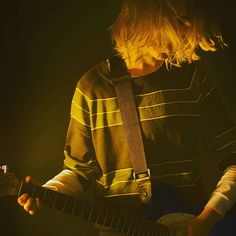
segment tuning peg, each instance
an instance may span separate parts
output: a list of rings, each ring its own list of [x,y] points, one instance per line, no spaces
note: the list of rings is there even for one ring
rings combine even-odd
[[[5,175],[8,171],[8,166],[6,165],[1,165],[0,167],[0,171],[4,173]]]

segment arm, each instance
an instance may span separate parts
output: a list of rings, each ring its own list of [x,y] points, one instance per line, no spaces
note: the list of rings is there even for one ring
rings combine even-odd
[[[201,91],[201,99],[200,103],[201,115],[201,128],[202,126],[201,134],[203,144],[208,157],[212,159],[216,163],[221,174],[221,178],[216,187],[213,191],[209,200],[200,214],[195,218],[187,222],[183,222],[182,228],[185,228],[188,233],[187,235],[195,236],[200,235],[204,236],[208,235],[212,227],[223,218],[225,214],[236,202],[236,128],[234,123],[220,97],[218,93],[212,84],[209,78],[203,77],[200,85]]]
[[[91,138],[90,121],[89,108],[89,104],[87,104],[86,96],[78,92],[80,85],[78,82],[71,106],[71,117],[66,140],[65,151],[64,150],[65,156],[64,165],[65,169],[63,170],[57,175],[43,185],[43,187],[50,188],[50,189],[70,195],[77,195],[83,193],[86,187],[91,181],[99,173],[100,169],[97,163],[95,154]],[[35,214],[40,205],[39,199],[31,198],[28,194],[24,194],[18,198],[19,204],[24,207],[25,210],[31,214]],[[27,182],[30,182],[30,178],[27,178]]]
[[[216,212],[221,216],[223,217],[227,211],[233,207],[236,202],[236,165],[235,165],[230,166],[226,169],[224,174],[221,179],[218,183],[216,188],[212,194],[212,195],[205,207],[213,209]]]
[[[51,189],[55,191],[61,192],[66,194],[69,195],[75,196],[80,194],[84,191],[84,187],[78,179],[78,175],[73,172],[70,170],[67,169],[63,170],[57,175],[53,178],[46,182],[43,186],[43,187]]]
[[[212,81],[206,77],[201,82],[201,113],[202,135],[202,139],[208,155],[217,165],[221,175],[220,181],[218,182],[216,187],[213,191],[210,198],[201,214],[197,218],[204,222],[210,227],[210,228],[223,218],[226,212],[233,207],[236,202],[236,127],[220,96],[212,84]]]

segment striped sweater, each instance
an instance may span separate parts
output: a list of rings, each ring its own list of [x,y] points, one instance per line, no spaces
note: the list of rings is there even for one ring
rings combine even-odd
[[[184,64],[181,68],[167,69],[164,63],[159,70],[149,75],[132,79],[135,101],[140,121],[147,161],[150,170],[153,183],[166,183],[179,188],[187,186],[194,186],[199,179],[198,157],[203,148],[210,158],[214,159],[222,172],[227,166],[236,164],[236,130],[209,78],[205,75],[199,63]],[[133,177],[133,172],[130,160],[128,147],[125,136],[114,87],[111,81],[109,67],[106,60],[87,72],[77,83],[71,106],[71,116],[65,148],[65,166],[85,179],[93,181],[94,192],[98,195],[106,197],[137,195],[137,187]]]

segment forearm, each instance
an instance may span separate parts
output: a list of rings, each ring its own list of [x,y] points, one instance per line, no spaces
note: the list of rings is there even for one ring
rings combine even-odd
[[[205,207],[207,209],[212,209],[216,212],[221,216],[223,217],[228,210],[233,207],[233,206],[236,202],[236,164],[232,166],[228,167],[224,173],[224,174],[221,179],[218,183],[217,186],[210,199],[207,203]]]
[[[43,186],[44,187],[49,188],[55,191],[61,192],[70,195],[77,195],[84,191],[83,185],[80,183],[77,177],[77,174],[76,174],[70,170],[66,169],[62,171],[57,175],[53,178],[46,182]]]

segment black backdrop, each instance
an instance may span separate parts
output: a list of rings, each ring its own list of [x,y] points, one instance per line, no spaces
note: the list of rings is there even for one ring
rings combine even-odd
[[[63,159],[63,150],[67,127],[69,119],[70,104],[77,80],[88,69],[113,53],[107,29],[118,13],[121,0],[101,0],[95,1],[77,0],[40,0],[30,0],[14,1],[10,0],[0,3],[1,16],[0,20],[1,30],[0,56],[1,64],[0,103],[1,107],[0,124],[0,141],[1,147],[0,164],[8,164],[20,179],[27,175],[31,175],[41,183],[52,177],[61,170]],[[86,235],[83,230],[87,226],[82,221],[78,221],[65,215],[46,210],[35,217],[28,217],[15,203],[15,199],[7,198],[2,198],[0,206],[0,217],[4,230],[10,230],[4,235],[41,235],[41,233],[53,235],[65,235],[70,230],[71,235]],[[233,0],[219,1],[202,1],[207,10],[218,18],[226,41],[230,46],[227,61],[223,60],[221,68],[223,73],[216,73],[215,82],[234,118],[236,117],[235,96],[236,81],[234,73],[235,61],[235,39],[236,35],[235,26],[235,4]]]

